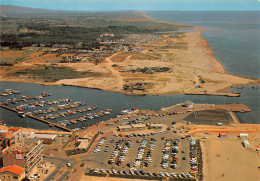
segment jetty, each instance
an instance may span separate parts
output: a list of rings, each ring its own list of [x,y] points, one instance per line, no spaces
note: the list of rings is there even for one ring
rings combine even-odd
[[[50,122],[44,119],[39,118],[35,116],[28,114],[24,114],[25,116],[39,121],[46,123],[50,125],[54,125],[53,126],[66,131],[71,132],[72,132],[72,130],[68,128],[61,126],[55,123]],[[9,108],[11,107],[6,106],[1,103],[0,106],[1,107],[6,109],[17,113],[17,115],[19,111],[14,108]]]

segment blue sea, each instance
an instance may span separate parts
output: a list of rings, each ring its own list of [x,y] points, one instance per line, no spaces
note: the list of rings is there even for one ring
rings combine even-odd
[[[153,11],[146,14],[154,19],[173,22],[180,24],[187,25],[204,27],[208,30],[218,30],[216,31],[207,31],[202,33],[202,37],[206,39],[210,47],[213,49],[214,55],[218,60],[224,67],[227,73],[249,77],[256,78],[260,78],[260,67],[259,69],[260,61],[260,11],[231,11],[211,12],[202,11],[204,12],[192,11],[187,12],[183,11]]]

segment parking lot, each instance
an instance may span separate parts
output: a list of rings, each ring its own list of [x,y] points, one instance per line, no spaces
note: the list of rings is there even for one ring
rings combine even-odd
[[[169,119],[169,116],[165,116],[159,118],[155,117],[151,117],[151,119],[147,120],[142,119],[141,123],[153,123],[158,121],[165,124],[166,122],[169,126],[170,130],[167,129],[163,131],[161,130],[150,130],[150,135],[144,133],[144,131],[133,131],[131,135],[129,132],[118,132],[118,134],[110,135],[105,135],[106,141],[102,145],[98,147],[98,151],[93,151],[90,155],[93,160],[89,166],[86,167],[93,168],[104,169],[104,171],[109,170],[122,171],[127,170],[128,173],[130,169],[141,171],[155,173],[164,172],[179,174],[183,173],[187,173],[191,171],[190,162],[190,158],[189,154],[190,152],[189,141],[186,139],[182,139],[182,136],[178,133],[176,129],[172,128],[172,119]],[[178,159],[177,167],[173,168],[171,167],[171,163],[172,159],[168,161],[168,167],[164,168],[162,167],[163,149],[164,149],[166,140],[179,140],[178,145],[178,153],[175,155]],[[94,149],[98,144],[101,138],[102,140],[103,135],[99,135],[101,136],[97,139],[97,143],[93,145]],[[130,141],[131,143],[128,148],[124,149],[125,143]],[[186,116],[183,115],[178,115],[178,122]],[[150,162],[149,165],[145,165],[144,162],[147,157]],[[135,164],[138,156],[138,152],[140,164]],[[143,147],[140,147],[144,139],[146,143]],[[152,140],[153,140],[152,151],[149,147]],[[122,146],[118,149],[116,145],[119,145],[120,142]],[[117,162],[120,157],[121,154],[120,164]],[[111,164],[111,158],[115,160]],[[117,149],[117,155],[114,154]],[[142,152],[138,151],[143,148]],[[140,154],[143,153],[143,158]]]

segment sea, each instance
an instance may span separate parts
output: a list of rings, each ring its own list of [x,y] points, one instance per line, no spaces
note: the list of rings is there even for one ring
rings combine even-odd
[[[151,12],[147,12],[147,15],[155,19],[160,20],[174,22],[178,24],[203,27],[207,30],[210,30],[202,33],[202,37],[205,38],[211,48],[213,49],[214,55],[217,59],[224,67],[227,73],[254,78],[260,78],[260,15],[260,11],[153,11]]]
[[[4,82],[0,82],[0,90],[1,94],[5,89],[11,89],[18,90],[22,93],[16,95],[12,95],[7,97],[0,97],[1,103],[4,99],[11,98],[19,98],[23,95],[28,96],[37,96],[44,92],[52,93],[52,97],[46,97],[41,100],[56,100],[64,98],[71,98],[73,102],[77,101],[81,101],[90,106],[97,105],[98,109],[90,113],[112,108],[112,114],[101,118],[80,122],[66,126],[71,129],[86,127],[96,123],[102,121],[116,117],[124,107],[131,108],[134,106],[140,109],[146,109],[158,111],[161,107],[168,107],[189,100],[201,104],[229,104],[238,103],[245,104],[252,110],[248,113],[235,113],[241,123],[260,124],[260,118],[259,114],[260,108],[260,90],[259,85],[253,85],[231,88],[229,92],[237,92],[242,93],[240,97],[211,96],[201,95],[165,95],[159,96],[155,95],[137,96],[130,96],[120,93],[93,89],[62,85],[56,86],[47,86],[29,83]],[[202,37],[206,39],[210,47],[213,49],[214,55],[223,66],[228,73],[243,76],[255,78],[260,78],[259,70],[260,50],[259,52],[260,42],[260,11],[228,12],[175,12],[157,11],[155,12],[147,12],[147,15],[159,20],[168,21],[186,25],[205,27],[206,31],[202,33]],[[32,119],[19,117],[16,113],[0,108],[0,120],[4,120],[0,124],[5,124],[9,126],[16,126],[33,128],[38,129],[51,129],[48,125]],[[73,118],[83,115],[87,113],[79,113],[78,115],[70,116],[49,121],[56,122],[63,120]],[[11,108],[21,104],[27,104],[36,100],[29,100],[31,101],[19,103],[15,105],[10,104]],[[39,109],[45,109],[51,106],[47,106],[25,111],[27,112]],[[192,27],[185,30],[183,31],[191,31]]]

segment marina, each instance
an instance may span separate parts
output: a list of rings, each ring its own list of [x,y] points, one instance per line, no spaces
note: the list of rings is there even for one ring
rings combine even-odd
[[[69,132],[74,131],[66,127],[66,126],[89,120],[96,119],[100,118],[107,115],[111,115],[112,109],[105,109],[103,112],[102,110],[94,113],[89,113],[84,115],[80,115],[81,113],[94,111],[94,110],[98,109],[98,105],[91,106],[87,106],[83,101],[71,102],[71,98],[65,98],[52,101],[53,100],[43,100],[39,102],[33,100],[43,99],[44,97],[51,96],[51,93],[42,92],[41,96],[21,96],[22,98],[18,98],[4,99],[2,103],[0,103],[0,107],[13,112],[17,113],[18,116],[22,118],[29,118],[46,123],[50,127],[55,127]],[[16,94],[21,91],[16,91],[11,89],[7,89],[3,92],[10,93],[6,96]],[[23,104],[13,107],[12,104],[16,104],[21,101],[32,101],[27,104]],[[52,120],[68,117],[66,116],[75,116],[71,118],[64,120],[58,120],[56,123],[48,120]],[[46,106],[47,108],[43,110],[34,110],[38,107],[39,108]],[[54,104],[58,105],[55,107],[48,107]],[[49,114],[53,112],[58,112],[54,114]],[[36,115],[41,115],[41,117],[37,117]],[[24,112],[30,110],[32,112]],[[76,114],[79,116],[75,118]],[[1,121],[1,125],[2,123],[4,121]]]
[[[72,132],[72,130],[68,128],[64,127],[54,123],[52,123],[48,121],[34,116],[29,114],[25,114],[25,117],[28,117],[42,122],[46,123],[51,126],[54,126],[63,130],[67,131]],[[15,112],[19,113],[18,112],[17,110],[6,106],[2,104],[0,104],[0,107],[7,109],[11,111]]]
[[[16,110],[13,114],[9,110],[1,108],[1,124],[5,125],[25,127],[40,129],[56,129],[57,127],[51,127],[44,122],[37,121],[28,117],[21,118],[24,112],[31,112],[33,116],[43,118],[50,114],[60,114],[61,116],[54,119],[48,119],[49,122],[52,122],[61,126],[65,126],[70,129],[80,129],[84,127],[88,127],[99,122],[105,121],[109,119],[117,117],[127,104],[129,108],[136,107],[142,110],[152,110],[157,111],[164,107],[169,107],[189,100],[197,104],[216,104],[227,105],[235,103],[243,104],[247,105],[250,111],[237,109],[239,111],[234,113],[237,117],[240,123],[259,123],[257,109],[259,107],[259,103],[257,97],[259,89],[252,89],[252,86],[245,86],[244,89],[237,89],[234,87],[229,91],[234,92],[240,92],[242,96],[238,97],[215,96],[201,95],[175,95],[155,96],[151,95],[141,96],[128,96],[120,93],[70,86],[66,86],[66,90],[63,85],[57,86],[46,86],[37,84],[25,83],[4,82],[0,82],[1,88],[1,92],[8,88],[15,90],[19,90],[21,94],[15,94],[0,97],[0,102],[4,102],[4,105]],[[87,103],[77,108],[77,114],[61,115],[68,110],[76,110],[75,108],[59,110],[60,105],[73,104],[71,103],[78,102]],[[96,113],[89,111],[85,112],[86,108],[91,107],[90,105],[98,105],[95,112],[105,112],[109,108],[113,110],[110,114],[94,118],[91,117]],[[19,105],[8,102],[7,104],[3,101],[7,99],[13,100],[14,99],[18,100],[21,99],[21,95],[25,95],[26,105],[23,100]],[[43,92],[51,93],[51,96],[45,96],[40,101],[36,99],[36,100],[32,97],[38,97]],[[30,106],[35,104],[35,108],[24,109],[20,110],[21,105]],[[22,113],[18,116],[17,111]],[[91,113],[92,115],[86,115]],[[78,120],[76,123],[72,123]],[[89,120],[86,116],[90,118]]]

